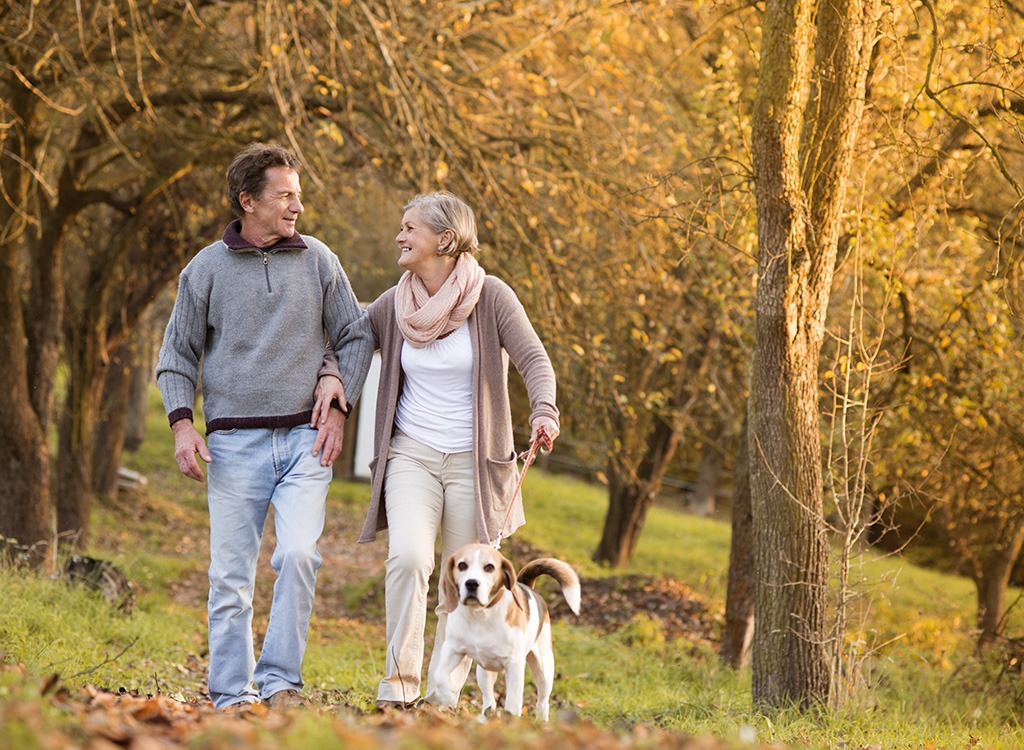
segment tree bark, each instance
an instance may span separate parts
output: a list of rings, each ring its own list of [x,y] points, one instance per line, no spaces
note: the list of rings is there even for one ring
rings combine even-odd
[[[609,487],[609,509],[606,515],[601,540],[593,557],[594,561],[607,563],[614,567],[623,567],[629,564],[635,552],[647,514],[657,498],[665,472],[678,444],[679,434],[673,427],[662,420],[658,419],[648,441],[647,451],[638,471],[634,474],[614,455],[608,457],[607,468]]]
[[[3,458],[0,473],[0,552],[15,544],[23,553],[27,548],[31,564],[45,566],[50,557],[47,548],[53,537],[53,521],[50,504],[49,467],[49,445],[38,416],[33,409],[28,386],[28,361],[19,290],[21,278],[17,255],[9,245],[0,245],[0,321],[0,356],[5,364],[0,369],[0,385],[6,396],[0,400],[0,423],[5,426],[0,432],[0,454]]]
[[[151,321],[152,315],[146,314],[135,331],[114,350],[106,371],[93,442],[93,489],[95,493],[110,495],[117,491],[118,471],[124,450],[134,451],[140,447],[145,437],[149,392],[153,372],[154,334]]]
[[[699,384],[706,374],[717,336],[713,323],[710,323],[699,338],[699,344],[687,358],[687,366],[680,368],[667,409],[672,416],[672,422],[655,415],[642,458],[634,468],[627,454],[611,453],[605,465],[609,483],[609,507],[605,519],[601,540],[593,556],[594,561],[607,563],[614,567],[623,567],[631,561],[640,537],[647,513],[657,499],[666,472],[678,446],[682,431],[696,402],[700,389]]]
[[[737,669],[744,667],[749,661],[755,621],[754,600],[756,580],[754,564],[754,534],[751,504],[747,429],[748,423],[745,414],[742,431],[739,436],[733,480],[731,535],[725,616],[720,656],[728,664]]]
[[[131,368],[125,417],[124,438],[124,449],[131,451],[138,450],[146,436],[149,387],[153,380],[154,367],[155,337],[150,320],[153,316],[149,314],[142,330],[137,334],[138,348],[135,361]]]
[[[97,421],[94,429],[92,463],[92,491],[98,495],[112,496],[117,492],[118,472],[124,447],[132,382],[135,368],[132,363],[135,353],[134,336],[132,341],[121,344],[111,357],[104,380]]]
[[[64,406],[59,423],[59,458],[56,469],[57,532],[61,539],[71,541],[74,548],[84,545],[88,539],[90,514],[93,497],[93,459],[98,410],[104,382],[106,355],[102,338],[91,315],[86,315],[86,319],[77,329],[77,333],[68,337],[68,360],[73,375],[69,378]],[[96,300],[97,307],[104,306],[106,299]]]
[[[716,510],[716,500],[721,481],[721,474],[725,461],[725,456],[719,443],[722,430],[718,429],[713,439],[705,441],[702,453],[698,474],[689,502],[691,511],[695,514],[707,517],[713,516]]]
[[[755,99],[752,137],[758,220],[758,274],[754,352],[749,405],[749,438],[751,493],[757,571],[752,695],[755,705],[767,709],[793,706],[804,709],[829,703],[830,693],[827,616],[828,573],[818,406],[818,365],[838,247],[840,224],[855,132],[862,115],[866,77],[877,16],[877,0],[769,0],[764,13],[759,81]]]
[[[980,574],[974,580],[976,586],[978,611],[977,622],[979,633],[978,643],[979,649],[989,644],[1003,631],[1006,606],[1006,591],[1016,562],[1024,545],[1024,519],[1017,519],[1014,528],[1002,536],[1003,540],[991,550],[987,563],[981,567]]]
[[[31,162],[25,135],[33,120],[33,111],[39,101],[23,86],[12,85],[10,76],[0,76],[0,97],[15,116],[9,118],[11,127],[0,129],[0,150],[14,158],[0,159],[0,176],[6,195],[0,202],[0,356],[0,387],[4,396],[0,400],[0,461],[0,548],[11,551],[10,544],[26,549],[33,564],[45,564],[52,559],[46,549],[53,536],[53,521],[50,503],[49,470],[49,448],[46,426],[35,406],[38,402],[36,388],[44,385],[29,379],[35,372],[30,356],[31,345],[21,296],[28,275],[20,250],[20,238],[27,231],[25,210],[32,181],[29,172],[20,168],[19,162]]]
[[[765,8],[760,78],[755,105],[754,146],[759,241],[756,338],[750,399],[749,446],[757,580],[754,603],[759,623],[754,633],[752,694],[755,705],[765,708],[802,707],[828,702],[829,675],[824,643],[826,564],[820,449],[816,417],[817,353],[820,349],[820,321],[825,310],[813,305],[823,290],[810,286],[810,248],[806,247],[808,210],[802,191],[798,144],[809,87],[809,66],[813,33],[813,4],[802,0],[775,0]]]

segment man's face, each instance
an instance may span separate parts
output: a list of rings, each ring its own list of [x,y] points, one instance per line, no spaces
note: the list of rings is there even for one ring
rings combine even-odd
[[[296,221],[303,208],[298,174],[291,168],[280,166],[269,168],[266,173],[267,181],[262,194],[257,197],[245,192],[238,197],[245,212],[242,218],[242,234],[246,239],[260,247],[264,247],[282,239],[292,237],[295,233]]]

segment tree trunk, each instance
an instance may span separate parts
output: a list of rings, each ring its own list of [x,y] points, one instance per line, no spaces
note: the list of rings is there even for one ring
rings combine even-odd
[[[808,708],[830,702],[827,612],[828,567],[818,406],[818,365],[837,252],[841,218],[856,129],[861,120],[868,62],[877,21],[877,0],[827,0],[820,5],[808,0],[769,0],[764,13],[759,81],[755,99],[752,137],[758,222],[758,274],[754,352],[749,403],[749,442],[751,494],[757,572],[752,694],[755,705],[764,708]]]
[[[751,450],[756,456],[751,463],[752,508],[755,534],[755,556],[758,579],[754,605],[758,620],[754,638],[753,664],[754,668],[753,692],[755,703],[767,707],[781,707],[791,704],[806,708],[819,703],[827,703],[830,677],[825,643],[826,621],[827,551],[822,505],[822,482],[817,438],[815,414],[807,414],[807,378],[799,379],[799,372],[788,372],[785,378],[796,386],[791,389],[767,386],[768,370],[778,367],[778,360],[762,349],[755,363],[757,384],[752,391]],[[790,409],[780,408],[786,402]]]
[[[725,456],[719,444],[721,429],[718,429],[713,440],[705,441],[700,465],[697,478],[689,500],[690,509],[694,514],[707,517],[713,516],[716,510],[716,500],[721,481],[721,474],[725,460]]]
[[[733,668],[740,669],[749,662],[751,645],[755,623],[754,600],[756,578],[754,564],[754,534],[751,504],[747,429],[748,425],[745,415],[742,430],[739,436],[733,482],[731,536],[725,617],[720,657]]]
[[[0,548],[13,543],[29,550],[32,564],[45,563],[48,559],[46,547],[53,539],[53,521],[50,503],[50,487],[49,446],[45,429],[32,405],[28,375],[29,365],[20,294],[22,279],[19,256],[11,246],[0,244],[0,328],[0,358],[5,363],[0,369],[0,385],[5,395],[0,401],[0,455],[2,459],[0,480]]]
[[[0,203],[0,362],[0,388],[4,394],[0,401],[0,499],[0,550],[11,552],[10,544],[29,549],[31,563],[44,565],[53,560],[47,549],[53,537],[53,520],[50,502],[48,424],[34,406],[47,400],[37,398],[37,388],[45,390],[46,385],[33,380],[36,374],[30,354],[32,344],[26,324],[22,296],[28,274],[20,247],[20,238],[27,232],[25,206],[33,177],[20,164],[33,162],[26,141],[38,100],[28,88],[20,85],[8,87],[6,78],[0,78],[0,94],[9,112],[17,113],[8,118],[10,127],[0,129],[0,148],[7,158],[0,159],[0,172],[5,194]]]
[[[985,565],[981,566],[980,575],[975,577],[978,609],[977,625],[979,632],[978,647],[982,649],[1002,633],[1004,626],[1006,591],[1015,565],[1024,544],[1024,519],[1018,519],[1015,523],[1015,528],[1002,535],[1003,540],[992,551]]]
[[[137,336],[137,352],[129,374],[130,381],[126,408],[124,434],[124,449],[131,451],[137,450],[142,444],[146,435],[149,389],[153,381],[155,340],[153,331],[149,320],[151,316],[147,315],[142,329]]]
[[[4,322],[0,327],[0,356],[5,364],[0,369],[0,386],[7,396],[0,400],[0,423],[5,426],[0,432],[0,455],[2,459],[0,474],[0,552],[27,554],[31,565],[53,565],[49,549],[54,529],[50,501],[50,475],[48,442],[37,415],[32,408],[27,386],[27,361],[25,341],[21,326],[21,313],[18,289],[18,274],[12,266],[16,263],[15,255],[7,248],[0,251],[0,317]]]
[[[92,489],[95,494],[111,496],[117,493],[118,471],[125,442],[128,408],[135,367],[132,363],[135,347],[132,342],[122,343],[111,357],[104,381],[99,411],[93,438],[92,470]]]
[[[648,511],[653,505],[660,489],[665,472],[678,444],[678,431],[662,420],[657,418],[655,428],[648,440],[647,449],[639,469],[635,474],[614,455],[608,457],[607,468],[609,483],[609,508],[605,518],[601,541],[593,556],[594,561],[607,563],[614,567],[623,567],[629,564],[636,549]]]
[[[749,407],[750,472],[757,580],[754,607],[759,621],[754,633],[752,694],[755,705],[763,708],[802,707],[827,703],[829,695],[828,659],[825,651],[827,566],[817,408],[817,354],[820,350],[823,309],[820,300],[823,290],[810,275],[813,247],[807,247],[809,210],[802,193],[798,143],[809,82],[807,78],[813,34],[813,4],[802,0],[774,0],[765,8],[761,68],[755,107],[754,146],[759,235],[756,336]]]
[[[687,360],[687,365],[679,369],[668,406],[672,422],[655,414],[642,457],[635,468],[627,452],[609,454],[606,466],[609,483],[609,505],[600,542],[592,558],[597,562],[606,562],[615,567],[623,567],[630,562],[635,551],[647,513],[657,498],[666,472],[679,443],[680,437],[701,391],[699,384],[705,377],[718,334],[711,320]]]
[[[97,425],[97,413],[104,380],[103,373],[95,371],[89,364],[98,364],[100,360],[78,352],[86,360],[72,363],[64,409],[59,420],[58,457],[56,472],[56,486],[57,532],[62,541],[70,541],[74,547],[80,547],[88,541],[90,515],[93,498],[93,471],[94,437]]]
[[[68,292],[68,315],[65,324],[65,355],[69,369],[64,408],[59,421],[58,456],[56,478],[57,531],[60,538],[71,541],[74,547],[84,545],[88,539],[90,515],[94,492],[93,485],[94,440],[109,356],[107,337],[107,312],[111,286],[109,269],[90,269],[83,292],[75,297]]]

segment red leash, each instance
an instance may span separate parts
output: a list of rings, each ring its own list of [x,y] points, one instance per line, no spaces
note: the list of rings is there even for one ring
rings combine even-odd
[[[503,519],[496,538],[492,546],[496,549],[500,549],[500,544],[503,537],[503,531],[510,515],[514,502],[515,497],[519,494],[521,488],[527,471],[529,467],[535,459],[538,450],[542,442],[546,444],[550,451],[551,441],[547,439],[546,433],[543,426],[538,428],[536,439],[532,442],[529,450],[525,456],[523,469],[509,502],[509,506]]]

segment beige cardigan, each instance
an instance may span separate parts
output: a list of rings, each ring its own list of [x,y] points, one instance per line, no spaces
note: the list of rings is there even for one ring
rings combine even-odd
[[[530,421],[539,416],[548,416],[558,422],[559,413],[555,403],[556,388],[554,371],[549,358],[514,291],[497,277],[487,276],[478,303],[468,319],[473,355],[473,430],[478,532],[481,543],[493,543],[511,502],[515,502],[505,524],[503,536],[507,536],[525,522],[521,494],[511,497],[519,478],[508,392],[508,364],[510,359],[525,381],[532,411]],[[402,381],[401,362],[402,337],[399,331],[394,310],[395,287],[383,294],[369,306],[368,310],[376,345],[382,356],[381,373],[375,413],[374,457],[371,463],[371,502],[359,542],[372,542],[387,525],[383,495],[386,457],[389,449]]]

